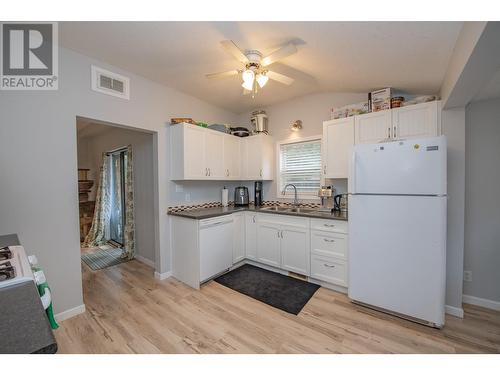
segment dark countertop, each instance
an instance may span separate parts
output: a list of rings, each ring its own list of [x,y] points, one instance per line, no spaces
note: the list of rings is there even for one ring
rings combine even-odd
[[[57,344],[43,307],[36,287],[34,282],[29,281],[22,283],[0,288],[0,353],[9,353],[13,354],[24,353],[57,353]],[[0,247],[20,244],[17,235],[8,235],[6,236],[0,236]]]
[[[324,212],[306,212],[298,213],[278,211],[272,211],[264,210],[265,206],[261,207],[257,207],[250,205],[247,207],[243,206],[243,207],[230,206],[226,207],[218,207],[197,209],[175,212],[170,212],[169,215],[199,220],[227,215],[237,212],[242,212],[247,211],[271,214],[285,215],[312,218],[340,220],[347,221],[348,217],[346,212],[323,213]]]

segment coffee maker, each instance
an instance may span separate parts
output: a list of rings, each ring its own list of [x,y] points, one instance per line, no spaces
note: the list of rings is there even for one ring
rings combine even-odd
[[[319,189],[318,194],[319,198],[320,196],[321,202],[321,208],[318,210],[321,212],[331,212],[334,208],[334,204],[335,188],[332,186],[323,186]]]
[[[261,206],[263,202],[262,189],[263,185],[262,181],[255,181],[254,186],[254,203],[256,207]]]

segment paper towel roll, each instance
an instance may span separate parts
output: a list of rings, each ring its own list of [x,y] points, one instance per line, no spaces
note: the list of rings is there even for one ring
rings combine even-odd
[[[225,186],[222,190],[222,197],[221,202],[223,207],[227,207],[228,205],[228,190]]]

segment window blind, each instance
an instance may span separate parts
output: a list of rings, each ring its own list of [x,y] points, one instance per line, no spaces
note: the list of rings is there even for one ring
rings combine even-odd
[[[298,194],[305,195],[316,195],[320,187],[321,173],[321,140],[307,141],[280,145],[280,192],[288,184],[294,184],[297,188]]]

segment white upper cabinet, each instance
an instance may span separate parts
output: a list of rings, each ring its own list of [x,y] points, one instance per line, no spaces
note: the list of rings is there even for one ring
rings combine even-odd
[[[181,141],[183,143],[179,146],[184,146],[184,161],[183,165],[179,165],[179,172],[184,174],[184,178],[191,179],[204,179],[208,174],[205,158],[205,133],[202,128],[196,127],[185,127]]]
[[[392,132],[392,138],[395,139],[422,138],[420,137],[438,136],[440,133],[440,126],[438,117],[440,102],[436,101],[419,104],[392,109],[392,123],[393,127]]]
[[[349,160],[354,142],[354,117],[349,117],[335,120],[327,121],[323,122],[323,140],[322,144],[323,162],[323,174],[325,178],[348,178],[348,170]]]
[[[375,143],[393,140],[437,136],[441,134],[440,117],[440,101],[433,101],[433,102],[417,104],[378,112],[355,116],[355,143]]]
[[[390,139],[392,130],[392,110],[386,110],[384,111],[374,112],[358,116],[354,116],[355,122],[355,144],[366,143],[377,143],[381,141]]]
[[[241,178],[241,138],[229,135],[225,135],[224,138],[224,145],[223,149],[224,155],[224,176],[229,179],[237,179]]]
[[[273,142],[272,137],[263,134],[242,138],[189,124],[178,124],[170,127],[171,169],[171,180],[272,180],[274,164]]]
[[[225,177],[224,164],[224,133],[213,131],[205,131],[205,150],[206,166],[208,170],[208,177],[212,179],[222,179]]]
[[[245,179],[254,180],[272,180],[273,178],[274,155],[273,148],[273,141],[271,137],[267,135],[261,134],[258,135],[247,137],[243,139],[243,174]]]

